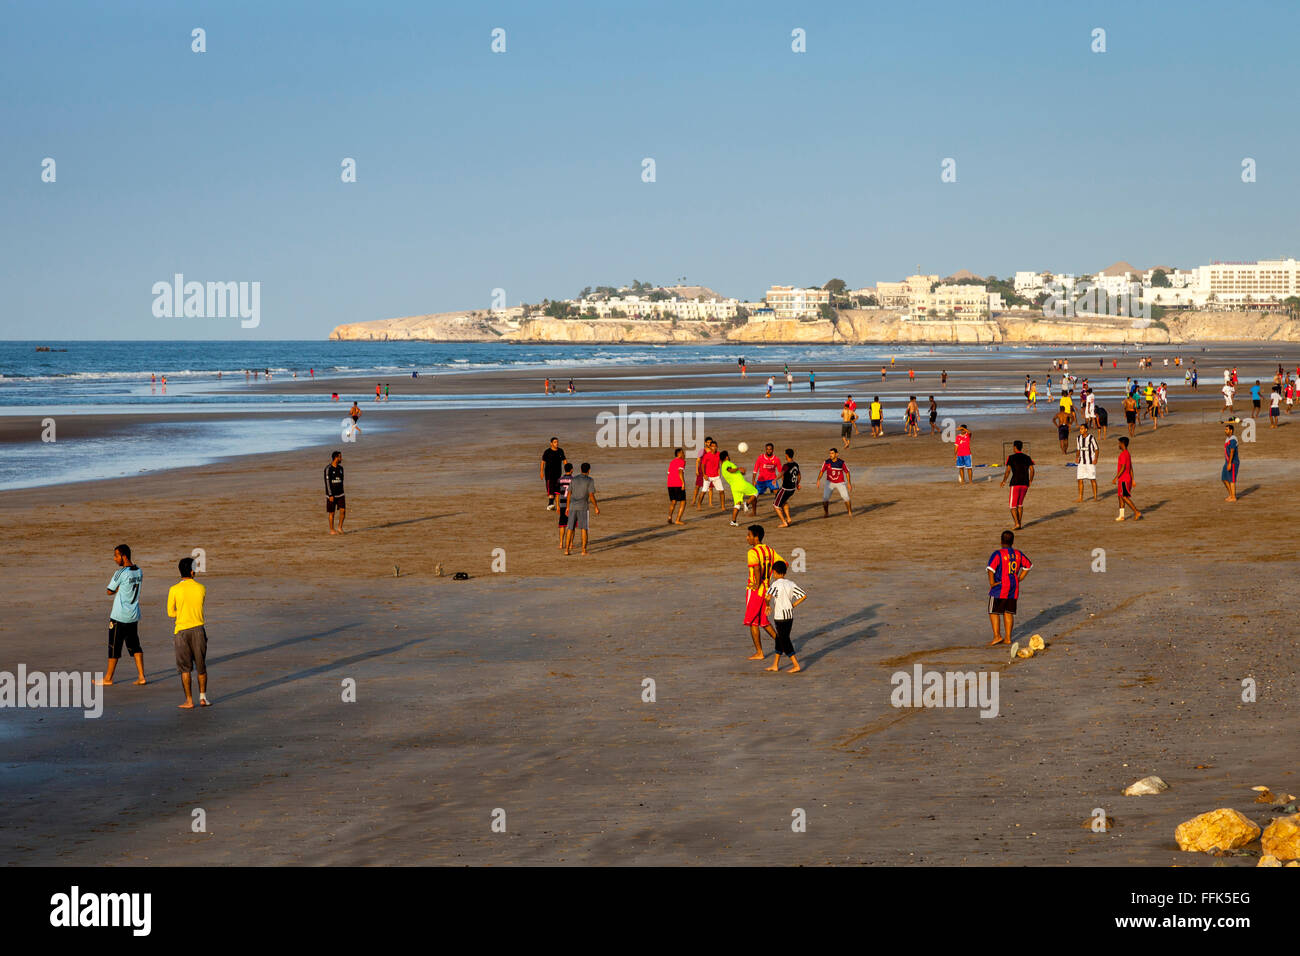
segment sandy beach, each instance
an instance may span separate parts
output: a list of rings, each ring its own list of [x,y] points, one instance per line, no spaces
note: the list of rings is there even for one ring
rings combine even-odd
[[[249,384],[266,392],[336,391],[364,408],[359,442],[323,434],[319,446],[119,479],[0,492],[8,539],[0,670],[102,670],[113,545],[127,541],[145,575],[141,632],[150,684],[131,686],[125,660],[99,720],[55,709],[0,711],[0,864],[729,864],[1254,865],[1177,851],[1173,828],[1204,810],[1233,806],[1261,824],[1270,818],[1249,787],[1297,791],[1295,618],[1298,418],[1244,441],[1238,503],[1224,503],[1219,385],[1224,364],[1241,367],[1238,412],[1249,414],[1248,382],[1272,380],[1275,346],[1197,352],[1200,393],[1185,389],[1180,368],[1136,369],[1133,355],[1063,351],[1075,376],[1135,377],[1170,383],[1172,413],[1155,433],[1144,423],[1132,446],[1143,522],[1115,523],[1115,438],[1125,432],[1118,391],[1100,392],[1111,419],[1097,471],[1102,500],[1077,502],[1072,455],[1060,453],[1047,400],[971,421],[975,463],[1000,463],[1004,442],[1025,439],[1038,468],[1016,544],[1035,564],[1022,589],[1016,637],[1042,633],[1049,650],[1015,663],[988,642],[986,562],[1009,518],[999,469],[979,466],[973,486],[956,482],[952,446],[924,433],[927,394],[947,418],[937,359],[894,370],[881,387],[878,364],[818,365],[815,398],[800,368],[791,394],[774,367],[697,366],[550,370],[562,386],[572,374],[580,391],[523,406],[442,409],[373,403],[374,378]],[[742,624],[746,540],[721,511],[688,507],[685,526],[667,526],[664,475],[672,448],[598,448],[595,415],[622,402],[643,410],[700,408],[706,429],[748,469],[765,441],[795,448],[805,474],[791,529],[780,529],[764,496],[759,517],[777,553],[807,555],[794,631],[803,673],[763,673]],[[183,713],[165,604],[178,558],[204,549],[212,708]],[[588,556],[563,556],[537,471],[542,448],[554,434],[572,462],[591,461],[599,502]],[[1000,712],[891,707],[891,675],[919,663],[927,669],[997,672]],[[863,433],[848,450],[855,515],[823,517],[813,477],[828,447],[839,444],[838,409],[848,391],[859,401]],[[546,371],[389,378],[395,395],[537,395]],[[949,390],[1018,395],[1024,374],[1045,375],[1039,357],[999,351],[950,369]],[[327,535],[321,473],[332,448],[344,450],[348,509],[345,536]],[[103,433],[127,424],[122,416],[90,415],[60,421],[66,435]],[[874,393],[888,394],[885,439],[869,439],[865,408]],[[899,394],[920,399],[923,436],[904,437]],[[1121,797],[1121,788],[1154,773],[1172,788],[1157,797]],[[0,447],[32,438],[33,421],[2,419]],[[1109,833],[1085,828],[1095,807],[1116,818]],[[772,400],[754,404],[768,373],[779,375]],[[1258,701],[1242,703],[1245,677],[1258,682]],[[207,832],[191,831],[193,809],[206,811]],[[794,810],[806,811],[807,833],[791,832]],[[342,702],[341,684],[355,679],[356,703]],[[819,420],[781,420],[793,405]],[[654,680],[656,701],[642,701],[644,679]],[[505,810],[505,833],[491,829],[495,810]]]

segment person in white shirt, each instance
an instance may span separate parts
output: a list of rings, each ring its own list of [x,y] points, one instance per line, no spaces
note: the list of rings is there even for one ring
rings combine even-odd
[[[1222,389],[1222,393],[1224,397],[1225,405],[1225,412],[1231,414],[1233,411],[1233,405],[1235,390],[1231,384],[1225,384]]]
[[[1079,426],[1079,433],[1076,439],[1076,455],[1078,496],[1076,501],[1083,502],[1084,481],[1090,479],[1094,501],[1099,501],[1096,477],[1096,465],[1098,449],[1098,443],[1096,437],[1091,434],[1087,423]]]
[[[778,560],[773,563],[771,577],[768,587],[768,597],[772,606],[772,620],[776,629],[774,659],[772,665],[764,670],[775,672],[779,670],[779,661],[782,653],[789,657],[793,666],[786,672],[795,674],[801,670],[790,638],[795,608],[806,599],[806,593],[797,584],[785,577],[788,568],[785,562]]]
[[[1279,423],[1281,398],[1282,398],[1280,386],[1274,385],[1270,394],[1270,407],[1269,412],[1270,428],[1277,428]]]

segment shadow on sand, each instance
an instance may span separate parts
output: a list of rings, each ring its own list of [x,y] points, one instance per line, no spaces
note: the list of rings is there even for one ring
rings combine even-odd
[[[876,617],[881,604],[874,604],[869,606],[809,632],[801,637],[796,648],[796,655],[800,660],[801,668],[807,670],[809,666],[823,657],[862,639],[873,637],[879,625],[871,625],[855,629],[809,651],[811,642],[839,630],[868,621]]]

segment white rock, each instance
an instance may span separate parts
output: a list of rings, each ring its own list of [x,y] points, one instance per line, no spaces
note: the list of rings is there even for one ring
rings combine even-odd
[[[1168,785],[1159,777],[1153,775],[1141,779],[1127,787],[1122,792],[1125,796],[1158,794],[1169,789]]]

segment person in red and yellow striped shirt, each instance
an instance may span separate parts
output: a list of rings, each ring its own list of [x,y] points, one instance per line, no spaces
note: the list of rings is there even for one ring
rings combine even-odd
[[[743,623],[749,628],[755,652],[748,660],[763,660],[765,656],[761,646],[760,628],[765,629],[775,641],[777,635],[767,615],[767,587],[772,575],[772,567],[775,562],[783,559],[770,547],[762,543],[765,532],[761,525],[755,524],[748,527],[746,540],[750,547],[747,556],[747,567],[746,604]]]

